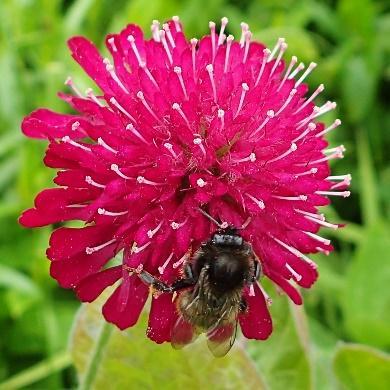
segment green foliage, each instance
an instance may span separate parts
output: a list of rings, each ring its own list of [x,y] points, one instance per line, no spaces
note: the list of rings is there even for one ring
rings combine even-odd
[[[344,344],[337,349],[334,360],[334,364],[335,372],[339,381],[343,384],[345,388],[353,390],[363,390],[367,389],[384,390],[388,388],[390,373],[390,360],[389,356],[384,354],[377,350],[363,345],[355,344]]]
[[[200,340],[190,347],[179,351],[172,349],[169,344],[158,345],[145,338],[145,331],[147,324],[147,315],[143,315],[137,325],[126,331],[120,331],[110,324],[105,323],[101,315],[101,304],[105,299],[101,297],[99,301],[87,306],[82,306],[76,318],[70,343],[70,347],[75,365],[79,374],[81,389],[96,388],[126,388],[130,384],[136,388],[156,388],[161,386],[165,389],[177,389],[181,388],[192,389],[220,389],[253,388],[260,389],[264,388],[262,381],[244,350],[236,345],[227,357],[220,359],[214,359],[207,349],[204,340]]]
[[[147,387],[157,382],[163,389],[176,386],[211,387],[217,381],[227,388],[261,387],[259,380],[269,389],[368,389],[382,389],[389,382],[388,359],[383,353],[389,346],[389,265],[390,169],[389,162],[390,138],[390,114],[387,109],[389,97],[390,17],[384,1],[272,0],[151,0],[147,2],[139,0],[1,0],[0,8],[0,294],[0,388],[75,388],[77,380],[67,352],[68,336],[78,304],[71,293],[61,290],[49,276],[45,250],[52,227],[29,231],[16,224],[20,211],[30,206],[34,196],[41,188],[52,186],[53,173],[42,164],[45,144],[22,138],[19,127],[24,115],[41,106],[65,112],[70,110],[55,94],[64,89],[63,82],[70,73],[81,90],[93,85],[72,61],[66,47],[66,39],[73,35],[85,35],[102,47],[104,34],[121,29],[126,23],[135,22],[147,30],[151,19],[162,19],[179,14],[190,37],[207,34],[207,22],[227,15],[230,20],[227,32],[239,37],[241,20],[248,22],[256,38],[272,46],[278,36],[284,36],[289,44],[287,56],[296,55],[305,62],[314,61],[319,64],[309,81],[311,91],[323,82],[326,88],[319,101],[333,100],[338,102],[337,112],[324,118],[327,123],[339,116],[344,124],[328,136],[331,147],[342,143],[349,149],[345,159],[333,164],[334,174],[352,173],[352,196],[346,200],[336,199],[332,207],[324,211],[332,221],[346,221],[347,227],[338,231],[323,232],[332,238],[337,251],[330,256],[315,256],[321,276],[318,282],[305,296],[305,312],[287,303],[284,298],[276,295],[271,309],[275,324],[275,333],[267,342],[249,342],[245,349],[241,344],[230,357],[214,362],[200,344],[182,352],[172,351],[168,345],[157,346],[145,339],[142,325],[125,332],[110,329],[108,341],[98,353],[94,337],[103,323],[97,317],[97,306],[83,307],[77,319],[73,334],[75,365],[81,376],[91,363],[89,356],[97,356],[94,362],[105,369],[96,377],[90,377],[97,388],[110,385],[109,379],[118,381],[119,389],[134,383]],[[362,345],[339,344],[340,340]],[[248,381],[241,387],[244,375]]]

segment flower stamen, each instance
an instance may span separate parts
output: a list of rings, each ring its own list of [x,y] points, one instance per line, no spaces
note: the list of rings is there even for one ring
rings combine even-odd
[[[85,252],[89,255],[102,249],[110,245],[115,242],[116,242],[116,239],[112,239],[108,241],[107,242],[95,247],[86,247]]]
[[[113,154],[117,154],[118,152],[118,151],[114,149],[110,146],[100,137],[97,140],[99,145],[103,147],[107,150],[113,153]]]
[[[98,183],[91,178],[91,176],[86,176],[85,179],[86,182],[91,185],[95,187],[104,189],[106,186],[102,184]]]
[[[208,72],[212,88],[214,100],[215,103],[217,103],[217,95],[215,82],[214,77],[213,65],[212,64],[208,64],[206,67],[207,72]]]
[[[81,144],[77,142],[72,140],[69,136],[65,136],[61,138],[62,142],[67,143],[71,145],[81,149],[85,151],[91,152],[91,149],[88,147]]]
[[[234,119],[238,116],[243,104],[245,97],[246,94],[249,89],[248,84],[246,83],[242,83],[242,89],[239,104],[236,112],[233,118]]]
[[[166,268],[174,255],[173,251],[165,261],[162,266],[158,267],[158,270],[161,275],[163,274]]]

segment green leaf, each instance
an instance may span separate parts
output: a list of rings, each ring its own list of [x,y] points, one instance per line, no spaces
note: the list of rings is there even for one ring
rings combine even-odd
[[[249,342],[249,351],[255,362],[256,367],[261,368],[262,375],[268,387],[273,390],[298,389],[296,390],[313,389],[312,381],[311,364],[309,358],[309,346],[308,333],[305,315],[302,307],[289,303],[287,298],[273,293],[273,303],[270,309],[272,315],[274,326],[274,330],[272,335],[266,342]],[[266,284],[267,292],[275,290]]]
[[[370,344],[379,347],[383,347],[387,346],[390,339],[390,295],[388,287],[390,284],[390,268],[386,266],[386,261],[389,257],[390,249],[390,227],[385,225],[377,224],[368,229],[362,242],[348,270],[345,281],[344,299],[343,303],[346,325],[349,332],[357,341]]]
[[[290,59],[291,55],[296,55],[300,61],[306,62],[315,61],[319,56],[319,54],[315,43],[311,35],[301,28],[287,26],[289,27],[275,27],[264,29],[254,33],[254,39],[264,43],[272,49],[276,43],[279,37],[284,37],[288,45],[288,51],[286,57]]]
[[[339,347],[335,355],[334,362],[334,370],[339,381],[344,385],[346,389],[355,390],[365,390],[367,389],[384,390],[389,388],[390,374],[390,357],[382,352],[366,346],[355,344],[344,344]]]
[[[362,121],[370,111],[375,99],[376,89],[376,83],[377,75],[369,63],[368,59],[360,55],[356,55],[347,61],[344,68],[341,81],[341,91],[343,100],[345,105],[346,113],[350,121],[354,123],[358,123]]]
[[[173,389],[182,388],[191,389],[264,388],[263,384],[251,361],[243,350],[237,343],[225,358],[215,359],[207,349],[203,338],[182,350],[175,350],[168,344],[158,345],[148,339],[145,334],[146,322],[146,314],[142,315],[137,325],[125,331],[120,331],[112,325],[105,322],[101,313],[101,304],[107,298],[103,296],[97,302],[82,306],[75,321],[70,343],[70,348],[78,374],[82,390],[92,387],[97,389],[112,388],[128,388],[129,384],[134,388],[159,388],[164,383],[164,389]]]

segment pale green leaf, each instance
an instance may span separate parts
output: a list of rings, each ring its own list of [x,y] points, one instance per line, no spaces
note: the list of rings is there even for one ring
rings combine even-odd
[[[194,344],[181,350],[175,350],[168,344],[158,345],[148,339],[145,334],[146,322],[146,314],[144,314],[136,326],[126,331],[120,331],[110,324],[105,323],[101,313],[101,303],[106,298],[102,297],[98,302],[82,306],[74,324],[70,347],[82,389],[90,388],[101,389],[112,388],[116,389],[133,388],[159,388],[163,385],[165,389],[239,389],[244,388],[261,390],[264,386],[253,364],[244,351],[237,343],[225,358],[215,359],[208,350],[202,338]]]
[[[344,385],[343,389],[354,390],[366,390],[370,389],[381,390],[389,389],[390,377],[390,359],[388,355],[372,348],[366,346],[355,344],[346,344],[340,346],[335,354],[334,363],[334,368],[336,375],[340,382]]]

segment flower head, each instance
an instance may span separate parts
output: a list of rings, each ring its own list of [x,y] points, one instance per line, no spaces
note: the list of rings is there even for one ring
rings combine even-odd
[[[272,50],[253,40],[247,24],[242,24],[242,34],[239,41],[223,33],[228,19],[223,18],[221,31],[217,34],[214,23],[210,22],[210,34],[199,40],[185,38],[179,19],[175,17],[160,29],[158,21],[152,23],[152,39],[145,39],[142,30],[134,25],[127,26],[121,33],[107,36],[106,43],[112,59],[103,58],[92,43],[80,36],[68,40],[71,54],[102,91],[96,94],[90,88],[82,95],[70,78],[65,82],[75,93],[59,95],[78,113],[70,115],[39,108],[23,120],[22,129],[26,136],[49,139],[49,145],[44,161],[47,166],[58,170],[54,188],[44,190],[36,197],[35,207],[24,212],[19,221],[25,226],[33,227],[74,220],[86,222],[82,228],[61,227],[52,233],[47,254],[51,262],[51,275],[65,288],[73,288],[82,301],[94,301],[108,285],[119,284],[102,309],[105,318],[122,329],[135,324],[149,295],[149,289],[132,270],[145,270],[169,285],[180,277],[185,260],[210,238],[218,223],[242,228],[242,235],[261,261],[263,273],[286,292],[297,305],[302,303],[301,297],[294,284],[307,288],[317,279],[316,265],[305,254],[332,251],[330,241],[316,234],[321,226],[337,228],[318,213],[318,207],[329,203],[329,196],[348,196],[349,176],[330,176],[329,161],[343,156],[343,145],[329,150],[323,135],[340,125],[339,119],[327,127],[317,119],[336,105],[330,101],[317,108],[312,101],[324,90],[323,84],[310,94],[304,81],[317,64],[311,63],[306,69],[294,56],[285,64],[282,58],[288,46],[281,37]],[[267,295],[259,282],[243,290],[249,308],[239,318],[243,333],[247,338],[266,339],[273,330],[267,306]],[[172,324],[178,315],[170,293],[153,297],[149,319],[148,336],[157,342],[169,341]],[[121,250],[123,254],[120,265],[109,263]]]

